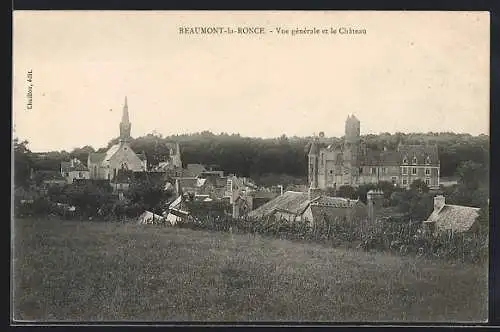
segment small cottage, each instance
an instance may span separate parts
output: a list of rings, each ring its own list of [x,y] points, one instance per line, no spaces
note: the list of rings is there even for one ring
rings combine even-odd
[[[426,221],[424,221],[424,229],[432,233],[437,232],[450,231],[455,233],[472,232],[477,229],[477,218],[479,215],[479,208],[456,205],[446,204],[444,196],[439,195],[434,197],[434,210]]]

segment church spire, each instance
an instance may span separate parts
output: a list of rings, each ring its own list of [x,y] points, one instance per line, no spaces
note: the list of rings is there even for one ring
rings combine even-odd
[[[123,108],[122,118],[120,124],[120,142],[127,141],[130,139],[131,122],[130,124],[129,118],[128,107],[127,98],[125,95],[125,102]]]

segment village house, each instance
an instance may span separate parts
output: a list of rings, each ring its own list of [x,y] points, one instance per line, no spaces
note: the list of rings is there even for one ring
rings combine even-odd
[[[310,193],[301,192],[287,191],[281,195],[247,214],[249,218],[266,218],[270,216],[291,221],[304,221],[309,222],[312,227],[323,223],[346,222],[352,222],[356,220],[367,221],[367,208],[365,204],[359,200],[354,200],[343,198],[320,195],[311,197]]]
[[[75,179],[90,179],[90,173],[87,167],[77,158],[73,158],[68,162],[61,162],[61,175],[65,178],[67,183],[69,184],[73,183]]]
[[[315,137],[311,144],[308,156],[309,158],[308,175],[310,187],[324,190],[328,188],[337,188],[344,185],[355,187],[364,184],[375,184],[382,181],[387,181],[404,188],[409,188],[413,181],[419,179],[426,183],[430,188],[439,188],[440,164],[437,145],[398,145],[397,150],[389,150],[385,148],[381,152],[368,149],[360,137],[360,121],[353,115],[347,118],[345,125],[345,136],[342,142],[328,144],[323,137]]]
[[[465,206],[446,204],[445,197],[441,195],[434,196],[434,209],[430,216],[423,223],[425,230],[433,233],[437,233],[450,231],[454,233],[473,232],[477,230],[477,218],[479,215],[479,208]]]

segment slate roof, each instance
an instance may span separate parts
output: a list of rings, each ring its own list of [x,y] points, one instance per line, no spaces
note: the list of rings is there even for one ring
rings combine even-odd
[[[105,154],[104,160],[107,161],[109,161],[112,157],[119,149],[121,145],[119,142],[118,144],[116,144],[111,147],[107,151]]]
[[[264,204],[258,208],[252,211],[247,215],[250,217],[260,217],[270,215],[277,210],[286,211],[292,214],[301,214],[308,207],[309,203],[309,198],[308,193],[291,191],[287,191],[283,193],[283,195],[279,196],[272,200]]]
[[[221,177],[217,175],[208,175],[203,178],[205,178],[207,182],[211,183],[217,188],[225,188],[227,184],[227,177]]]
[[[206,169],[204,165],[200,164],[187,164],[186,169],[191,176],[195,177],[199,176],[202,172],[206,171]]]
[[[478,215],[480,209],[472,207],[445,204],[440,210],[434,210],[426,222],[435,222],[437,228],[445,230],[449,230],[458,232],[462,232],[469,231],[475,222]]]
[[[417,159],[418,164],[425,164],[427,156],[430,158],[431,165],[439,165],[439,158],[437,145],[427,145],[421,144],[423,145],[398,145],[398,151],[401,156],[401,162],[406,155],[408,158],[408,163],[411,164],[414,155]]]
[[[89,156],[90,162],[95,163],[101,163],[104,159],[106,157],[106,153],[90,153]]]
[[[338,208],[351,208],[353,207],[360,202],[359,200],[349,199],[344,198],[340,197],[320,196],[319,196],[311,202],[311,206],[333,207]]]
[[[365,166],[397,166],[402,164],[402,158],[401,154],[397,151],[380,151],[368,150],[366,154],[361,157],[361,164]]]
[[[179,184],[182,189],[189,188],[197,188],[198,186],[198,178],[194,177],[180,177],[182,178],[177,178],[178,182],[179,180]]]
[[[88,169],[85,165],[81,164],[76,164],[78,165],[71,166],[71,162],[61,162],[61,168],[62,172],[82,171],[88,171]]]

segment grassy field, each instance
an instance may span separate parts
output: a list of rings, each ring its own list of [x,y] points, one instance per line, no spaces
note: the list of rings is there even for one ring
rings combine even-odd
[[[40,321],[81,320],[238,321],[403,321],[485,321],[487,317],[487,267],[424,261],[378,253],[367,253],[244,235],[233,235],[145,225],[47,220],[19,219],[14,224],[14,290],[13,315],[15,320],[35,320]]]

